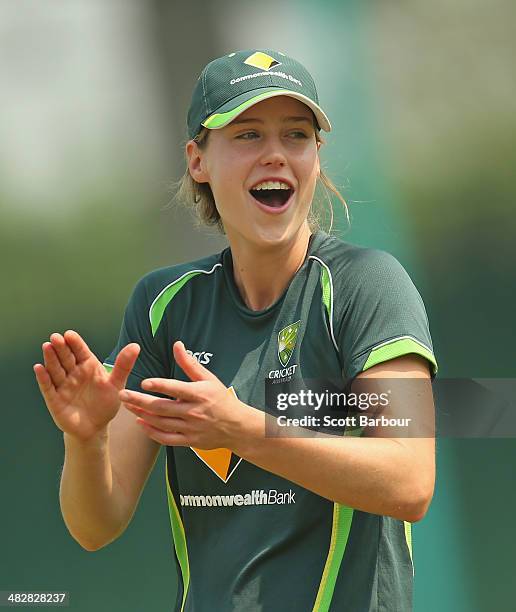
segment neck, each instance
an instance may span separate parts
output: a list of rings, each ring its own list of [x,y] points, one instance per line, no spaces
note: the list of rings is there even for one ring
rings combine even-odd
[[[277,301],[283,293],[293,277],[302,265],[306,257],[311,231],[307,225],[303,225],[295,236],[287,243],[265,249],[246,240],[230,239],[232,257],[233,261],[233,271],[235,282],[242,298],[247,307],[256,311],[266,309]]]

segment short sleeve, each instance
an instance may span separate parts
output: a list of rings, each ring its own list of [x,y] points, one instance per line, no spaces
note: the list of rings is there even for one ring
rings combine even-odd
[[[104,366],[109,372],[113,368],[117,355],[123,347],[130,343],[135,342],[140,345],[140,353],[128,380],[126,388],[141,391],[140,383],[144,378],[157,377],[166,378],[170,377],[171,367],[171,350],[168,356],[161,340],[161,334],[153,334],[149,316],[151,301],[146,286],[145,276],[136,285],[126,307],[117,344],[109,355],[104,361]]]
[[[343,362],[343,376],[348,381],[354,379],[359,373],[375,365],[400,356],[412,353],[420,355],[428,360],[432,379],[436,376],[438,367],[434,354],[426,310],[420,294],[406,271],[396,258],[387,252],[375,249],[363,249],[349,272],[349,276],[341,281],[341,296],[336,292],[336,305],[341,299],[342,307],[338,331],[338,346]]]

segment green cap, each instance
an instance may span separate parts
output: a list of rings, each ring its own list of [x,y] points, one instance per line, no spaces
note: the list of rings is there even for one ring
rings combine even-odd
[[[250,107],[261,101],[275,96],[284,95],[300,100],[312,110],[321,129],[330,132],[331,125],[326,115],[320,107],[316,88],[313,78],[302,64],[280,52],[268,49],[238,51],[211,61],[202,71],[194,89],[187,119],[189,137],[194,138],[203,126],[209,129],[217,129],[225,126]]]

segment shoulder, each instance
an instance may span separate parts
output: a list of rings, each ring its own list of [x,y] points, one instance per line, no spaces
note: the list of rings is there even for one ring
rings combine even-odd
[[[396,257],[390,253],[380,249],[361,246],[346,242],[334,236],[327,236],[318,249],[313,252],[312,257],[320,262],[322,266],[326,268],[336,289],[344,285],[349,291],[353,288],[365,290],[369,287],[374,289],[395,283],[411,283],[408,273]]]
[[[331,305],[330,311],[333,315],[337,341],[344,363],[343,369],[346,379],[352,379],[360,372],[378,363],[411,353],[425,357],[433,366],[433,377],[437,371],[437,363],[434,357],[427,313],[421,295],[406,270],[394,255],[384,250],[358,246],[333,238],[323,242],[318,254],[332,272],[332,284],[327,292]],[[325,287],[323,277],[323,296]]]
[[[186,291],[180,291],[185,287],[189,288],[189,281],[201,275],[211,275],[221,268],[221,253],[202,258],[197,260],[156,269],[149,272],[139,279],[134,288],[128,303],[126,311],[126,320],[146,320],[150,322],[150,328],[154,336],[160,325],[168,306],[177,295],[184,295]],[[174,304],[178,304],[178,300],[174,300]]]
[[[181,288],[191,279],[199,275],[211,275],[222,265],[221,260],[221,253],[218,253],[192,261],[156,269],[149,272],[139,279],[135,286],[134,293],[138,296],[151,302],[157,299],[166,292],[172,292]]]

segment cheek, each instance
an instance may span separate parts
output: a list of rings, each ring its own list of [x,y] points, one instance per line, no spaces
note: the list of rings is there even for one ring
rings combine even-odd
[[[209,181],[218,213],[227,222],[241,214],[244,197],[243,194],[243,188],[249,175],[246,164],[244,164],[241,156],[230,155],[225,152],[224,156],[221,155],[217,160],[212,163],[210,170],[210,176]]]
[[[303,151],[299,153],[297,157],[297,161],[300,167],[307,175],[311,175],[313,173],[317,174],[317,170],[319,162],[319,157],[315,141],[308,146],[305,147]]]
[[[304,185],[300,193],[299,192],[301,207],[300,214],[307,214],[308,211],[313,203],[316,190],[318,173],[317,172],[317,166],[312,164],[306,167],[306,180],[304,181]]]
[[[310,154],[305,156],[300,162],[300,170],[303,176],[307,177],[305,184],[305,190],[312,192],[315,188],[317,178],[319,174],[319,167],[318,158],[312,154]]]
[[[214,194],[231,193],[241,189],[246,180],[249,164],[246,164],[245,157],[234,152],[225,151],[221,152],[214,151],[211,162],[208,167],[209,181]]]

